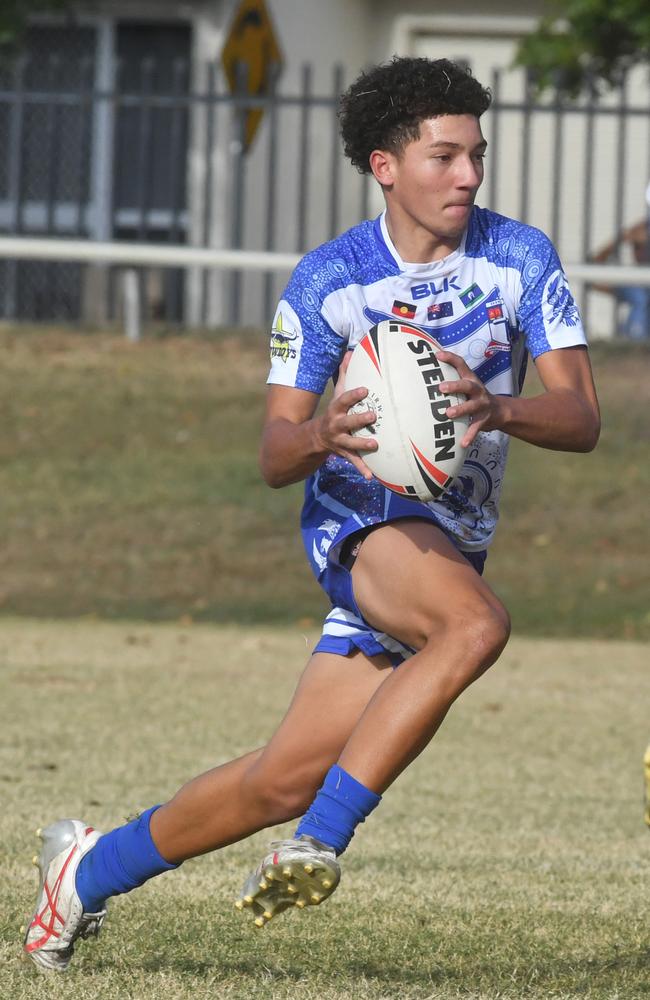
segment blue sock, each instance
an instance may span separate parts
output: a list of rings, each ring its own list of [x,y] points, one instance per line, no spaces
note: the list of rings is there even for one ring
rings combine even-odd
[[[152,877],[165,871],[175,869],[178,865],[167,862],[159,853],[152,839],[150,831],[150,817],[159,806],[154,806],[143,813],[136,819],[100,837],[96,844],[81,860],[76,875],[76,889],[86,913],[95,913],[100,911],[108,897],[128,892],[139,886]]]
[[[294,836],[296,838],[306,834],[334,848],[337,854],[343,853],[353,836],[357,825],[362,822],[381,801],[381,796],[364,786],[339,766],[335,764],[329,771],[322,786],[312,804],[300,823]]]

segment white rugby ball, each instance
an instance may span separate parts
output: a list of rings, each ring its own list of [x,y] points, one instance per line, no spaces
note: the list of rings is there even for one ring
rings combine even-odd
[[[466,396],[441,393],[438,388],[441,381],[457,381],[459,376],[455,368],[437,359],[436,352],[443,347],[429,334],[408,322],[385,320],[371,328],[353,350],[345,378],[345,390],[362,386],[368,389],[368,395],[348,412],[362,412],[372,409],[378,417],[373,424],[354,433],[374,438],[378,443],[377,451],[363,453],[363,459],[378,480],[387,488],[404,497],[426,502],[436,499],[449,487],[464,463],[466,450],[460,443],[468,427],[468,418],[451,420],[446,417],[446,408],[464,401]]]

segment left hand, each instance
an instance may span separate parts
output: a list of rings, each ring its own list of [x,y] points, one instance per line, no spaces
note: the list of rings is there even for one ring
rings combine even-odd
[[[439,384],[439,388],[442,392],[463,395],[467,401],[448,407],[447,414],[450,419],[469,418],[470,424],[461,442],[462,447],[468,447],[480,431],[488,431],[498,427],[501,402],[500,397],[490,394],[484,385],[461,357],[449,351],[442,350],[435,353],[438,359],[454,367],[458,373],[460,380],[450,382],[444,381]]]

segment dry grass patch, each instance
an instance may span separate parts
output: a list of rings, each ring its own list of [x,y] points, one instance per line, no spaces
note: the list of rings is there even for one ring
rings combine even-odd
[[[4,531],[0,560],[0,613],[48,617],[92,614],[105,618],[283,623],[322,618],[326,604],[307,567],[298,532],[302,484],[274,492],[264,485],[256,466],[268,361],[265,334],[252,331],[201,337],[148,338],[135,346],[116,336],[0,331],[0,517]],[[487,577],[509,606],[519,634],[650,638],[647,497],[650,491],[650,466],[647,462],[650,348],[611,344],[594,350],[594,366],[603,408],[603,436],[592,455],[564,455],[514,443],[504,491],[502,522],[488,562]],[[532,371],[528,391],[537,392]]]
[[[116,901],[100,941],[84,943],[66,979],[47,980],[19,962],[19,926],[32,905],[35,887],[32,829],[59,814],[78,815],[104,828],[169,795],[189,776],[263,742],[279,720],[316,633],[294,629],[162,625],[28,622],[7,619],[0,624],[0,784],[3,789],[0,966],[1,995],[17,1000],[156,997],[318,1000],[454,999],[635,1000],[648,996],[650,836],[642,821],[642,754],[648,739],[648,645],[616,642],[513,640],[498,665],[460,699],[434,743],[387,794],[380,808],[358,833],[344,861],[344,878],[335,895],[320,910],[283,916],[258,935],[231,906],[240,883],[271,837],[291,832],[288,825],[189,864]]]

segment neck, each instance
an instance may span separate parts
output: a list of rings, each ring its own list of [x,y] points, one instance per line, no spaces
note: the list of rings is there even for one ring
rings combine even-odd
[[[421,264],[428,263],[442,259],[457,250],[463,237],[463,233],[442,235],[436,234],[424,228],[413,219],[398,212],[392,211],[387,205],[386,214],[386,225],[392,242],[402,259],[408,263]]]

